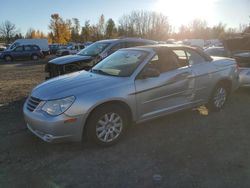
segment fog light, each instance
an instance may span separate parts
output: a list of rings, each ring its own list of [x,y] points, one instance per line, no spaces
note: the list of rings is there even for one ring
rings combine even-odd
[[[53,140],[53,136],[49,134],[45,134],[43,137],[44,140],[49,142]]]

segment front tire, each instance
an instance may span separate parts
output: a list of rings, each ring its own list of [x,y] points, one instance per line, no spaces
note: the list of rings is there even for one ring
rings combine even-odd
[[[90,117],[87,122],[87,134],[88,140],[90,140],[99,145],[104,146],[108,146],[112,145],[116,143],[120,140],[124,133],[126,129],[128,123],[128,119],[126,113],[119,106],[115,105],[106,105],[94,110],[90,116]]]
[[[222,84],[218,84],[220,85],[217,85],[213,91],[213,92],[210,98],[208,105],[209,110],[214,111],[220,111],[224,106],[228,98],[229,93],[227,88]]]
[[[13,59],[10,55],[6,55],[4,58],[5,61],[7,62],[11,62]]]

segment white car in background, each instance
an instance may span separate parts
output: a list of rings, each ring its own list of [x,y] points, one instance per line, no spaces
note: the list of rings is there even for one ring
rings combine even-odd
[[[230,57],[235,58],[239,66],[239,79],[240,87],[249,87],[250,85],[250,51],[241,52],[233,53],[227,52],[224,47],[210,47],[204,50],[204,52],[211,56],[226,57]]]
[[[86,47],[82,44],[74,44],[76,45],[72,45],[65,47],[67,48],[63,48],[58,50],[57,49],[56,56],[58,56],[73,55],[78,53],[78,52],[84,48]]]
[[[4,50],[6,50],[6,47],[1,45],[0,46],[0,56],[1,54]]]

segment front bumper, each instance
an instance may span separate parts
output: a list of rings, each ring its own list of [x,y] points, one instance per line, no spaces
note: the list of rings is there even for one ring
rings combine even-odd
[[[58,116],[50,116],[47,114],[43,112],[36,111],[36,110],[32,112],[27,109],[27,102],[25,102],[23,109],[24,117],[25,121],[27,124],[27,128],[34,134],[43,140],[47,142],[56,142],[77,141],[81,141],[82,137],[83,129],[85,120],[83,115],[73,116],[75,117],[67,116],[66,114],[62,114]],[[70,119],[74,119],[74,121],[66,121]]]

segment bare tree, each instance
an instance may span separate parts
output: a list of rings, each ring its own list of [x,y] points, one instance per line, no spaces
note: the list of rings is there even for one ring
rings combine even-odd
[[[171,27],[168,21],[168,18],[162,14],[156,12],[146,11],[142,11],[144,10],[140,11],[134,11],[132,12],[128,15],[124,15],[119,21],[119,34],[124,36],[139,37],[143,37],[158,40],[163,40],[167,39],[171,31]]]
[[[0,34],[1,38],[2,38],[7,42],[5,43],[10,43],[12,38],[17,34],[17,32],[15,24],[11,23],[11,22],[7,20],[1,24],[0,29]]]

